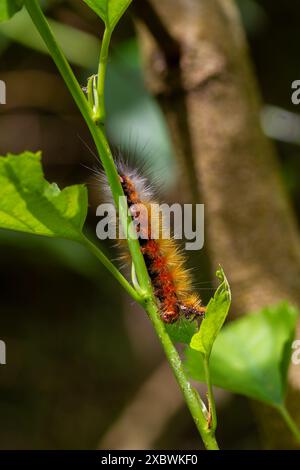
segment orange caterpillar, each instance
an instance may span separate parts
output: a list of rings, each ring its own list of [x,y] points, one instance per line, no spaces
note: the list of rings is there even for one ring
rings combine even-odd
[[[173,239],[164,239],[161,235],[161,228],[159,237],[155,238],[151,238],[150,216],[151,206],[154,202],[152,198],[152,194],[147,185],[146,180],[139,175],[136,171],[132,171],[127,168],[122,163],[118,165],[118,171],[122,187],[130,210],[133,205],[135,211],[141,204],[148,209],[148,219],[147,224],[148,236],[144,238],[139,236],[139,241],[141,249],[153,287],[154,293],[158,301],[162,320],[166,323],[174,323],[183,315],[188,319],[192,319],[203,316],[205,311],[205,307],[201,306],[201,300],[192,290],[192,283],[190,273],[185,267],[185,258]],[[133,218],[135,218],[135,212],[131,211]],[[142,230],[142,228],[136,230]]]

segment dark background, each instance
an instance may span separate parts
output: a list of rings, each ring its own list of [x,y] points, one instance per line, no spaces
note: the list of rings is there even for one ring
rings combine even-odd
[[[159,345],[143,312],[133,306],[121,288],[92,256],[74,243],[0,231],[0,337],[7,344],[7,364],[0,366],[0,449],[89,449],[104,445],[109,433],[116,449],[121,445],[123,435],[114,435],[112,426],[136,399],[136,395],[163,360]],[[0,153],[42,150],[44,170],[48,180],[56,182],[61,186],[82,182],[88,183],[90,204],[86,231],[94,238],[97,220],[95,214],[100,192],[93,171],[97,164],[90,136],[51,59],[42,50],[27,16],[22,11],[13,21],[0,27],[0,78],[7,83],[7,105],[0,105]],[[298,216],[300,216],[299,155],[300,129],[298,108],[291,103],[291,82],[300,78],[299,38],[300,8],[296,1],[265,0],[239,0],[239,4],[263,98],[262,122],[265,130],[275,141],[279,151],[282,174]],[[113,36],[107,83],[108,132],[113,145],[139,160],[151,161],[152,175],[160,174],[164,199],[171,199],[176,191],[176,167],[166,127],[158,106],[145,90],[132,18],[129,11]],[[96,71],[99,38],[103,30],[100,20],[79,0],[44,2],[48,17],[64,26],[60,28],[60,41],[68,51],[76,73],[83,87],[88,76]],[[260,448],[259,434],[247,399],[219,394],[219,440],[223,448]],[[164,417],[164,403],[159,410],[160,391],[144,396],[145,416],[155,406],[159,411],[163,425],[148,442],[152,448],[198,448],[199,440],[187,410],[178,402],[170,416]],[[196,269],[195,275],[204,302],[212,293],[212,281]],[[132,448],[138,446],[138,428],[135,436],[135,422],[128,420]],[[142,409],[139,415],[140,427],[148,425]],[[104,244],[111,257],[118,257],[114,248]],[[170,378],[170,393],[178,393],[175,385]],[[79,29],[84,35],[74,34],[72,27]]]

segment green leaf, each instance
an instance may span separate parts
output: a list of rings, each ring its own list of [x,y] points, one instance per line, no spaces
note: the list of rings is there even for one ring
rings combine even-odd
[[[188,320],[184,318],[180,318],[178,321],[172,324],[166,324],[166,329],[171,339],[174,343],[178,343],[189,344],[193,336],[197,330],[197,322]]]
[[[41,153],[25,152],[19,155],[10,154],[5,157],[0,157],[0,228],[2,228],[35,234],[77,240],[83,238],[81,234],[87,211],[87,189],[82,185],[76,185],[67,187],[61,191],[55,183],[51,184],[46,181],[43,174],[41,163]]]
[[[199,332],[192,337],[190,344],[190,347],[200,352],[209,359],[214,342],[223,325],[229,310],[231,301],[231,293],[230,288],[222,267],[215,273],[221,282],[213,297],[208,303],[205,316],[200,326]]]
[[[132,0],[84,0],[90,7],[92,9],[98,14],[104,22],[107,28],[112,31],[126,10],[129,6]]]
[[[0,0],[0,22],[6,21],[8,20],[17,12],[22,8],[24,1],[22,0]]]
[[[213,384],[220,387],[267,403],[274,406],[283,405],[285,396],[288,364],[289,364],[298,313],[296,309],[286,302],[282,302],[276,306],[265,308],[257,314],[248,315],[225,326],[215,341],[210,360],[210,371]],[[203,362],[203,357],[201,353],[191,348],[187,348],[185,352],[186,357],[185,364],[187,370],[191,377],[201,382],[205,381]]]

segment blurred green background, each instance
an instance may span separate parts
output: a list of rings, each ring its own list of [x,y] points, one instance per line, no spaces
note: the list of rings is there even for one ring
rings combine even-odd
[[[100,447],[125,409],[133,403],[140,388],[161,363],[162,353],[145,315],[135,307],[108,273],[81,247],[69,242],[46,239],[0,230],[0,308],[1,312],[0,337],[7,344],[7,364],[0,367],[0,449],[53,449],[86,449]],[[0,78],[7,84],[7,105],[0,105],[0,153],[42,150],[44,170],[48,180],[57,182],[61,187],[74,183],[87,182],[89,190],[89,214],[86,229],[93,238],[97,221],[95,213],[99,198],[99,186],[92,170],[98,166],[90,136],[64,84],[24,11],[0,27]],[[298,43],[300,18],[300,7],[294,0],[286,0],[283,11],[281,0],[238,0],[264,102],[262,121],[265,132],[276,141],[280,157],[283,176],[298,216],[300,212],[299,158],[300,128],[299,110],[291,102],[291,82],[299,78],[300,60]],[[151,162],[151,173],[159,174],[164,199],[172,199],[176,190],[177,172],[168,132],[158,105],[148,94],[144,86],[139,51],[130,11],[124,18],[113,36],[107,81],[108,134],[116,152],[122,152],[139,162]],[[52,1],[42,2],[58,38],[74,68],[82,86],[96,69],[102,25],[99,19],[79,0]],[[221,399],[219,440],[223,448],[259,448],[259,436],[247,399],[227,395]],[[190,417],[180,401],[150,444],[153,448],[199,448],[199,440]],[[204,303],[212,292],[212,280],[197,268],[195,274]],[[145,406],[150,408],[159,398],[159,392],[149,396]],[[118,256],[114,247],[104,243],[104,248],[114,260]],[[120,437],[116,435],[114,445],[117,449]],[[172,382],[171,393],[176,387]]]

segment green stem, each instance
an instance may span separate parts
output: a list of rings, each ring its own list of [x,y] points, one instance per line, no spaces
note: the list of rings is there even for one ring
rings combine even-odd
[[[48,48],[54,61],[65,81],[67,86],[70,91],[86,122],[89,124],[92,119],[89,106],[84,94],[79,85],[74,75],[70,66],[61,50],[40,7],[38,0],[25,0],[25,6],[32,20]]]
[[[289,429],[292,433],[298,443],[300,443],[300,430],[295,422],[284,405],[281,405],[277,407],[276,408],[282,417]]]
[[[109,271],[134,300],[142,305],[143,299],[127,280],[116,267],[102,252],[102,251],[87,238],[84,235],[81,242],[93,255],[97,257],[100,261]]]
[[[208,423],[209,427],[214,434],[217,426],[217,418],[215,402],[214,396],[212,388],[211,377],[209,367],[209,361],[207,357],[205,355],[204,360],[204,368],[205,376],[208,392],[209,414]]]
[[[164,349],[168,360],[180,387],[193,418],[207,449],[219,449],[212,431],[208,429],[205,415],[201,407],[201,400],[192,388],[186,376],[179,356],[165,329],[164,325],[160,318],[159,312],[154,298],[151,284],[146,267],[128,210],[127,204],[122,203],[125,198],[121,184],[107,140],[102,125],[96,126],[93,112],[74,75],[60,48],[57,44],[52,32],[37,0],[25,0],[25,5],[32,20],[48,48],[51,55],[67,85],[89,128],[95,143],[104,168],[125,233],[128,233],[128,244],[134,265],[141,294],[140,297],[133,289],[101,252],[88,239],[84,239],[85,246],[104,264],[123,286],[131,296],[141,303],[145,308]],[[103,41],[101,54],[102,62],[99,66],[99,76],[98,89],[99,97],[104,100],[104,86],[107,57],[110,36],[107,32]],[[102,113],[105,109],[104,102],[100,106]]]
[[[133,235],[133,228],[130,229],[131,225],[131,218],[128,213],[126,204],[120,204],[120,198],[124,198],[124,194],[114,162],[110,148],[102,128],[96,125],[93,118],[93,112],[73,73],[73,72],[55,38],[37,0],[25,0],[25,5],[32,20],[48,48],[50,53],[62,76],[73,98],[81,112],[91,132],[107,177],[121,221],[125,233],[128,233],[128,245],[136,270],[138,280],[140,285],[146,296],[151,296],[151,286],[150,281],[141,251],[138,242]]]
[[[98,95],[98,108],[96,112],[96,121],[100,124],[104,124],[105,119],[106,115],[105,106],[105,94],[104,96],[105,84],[106,72],[108,60],[109,47],[112,33],[110,29],[106,28],[105,29],[103,37],[100,54],[98,73],[97,89]]]
[[[218,450],[219,448],[213,432],[207,425],[207,421],[202,409],[200,398],[189,382],[185,373],[180,357],[169,336],[165,328],[164,324],[161,320],[156,306],[154,302],[150,301],[145,307],[149,317],[162,345],[169,363],[182,392],[186,403],[188,407],[205,446],[207,450]]]

